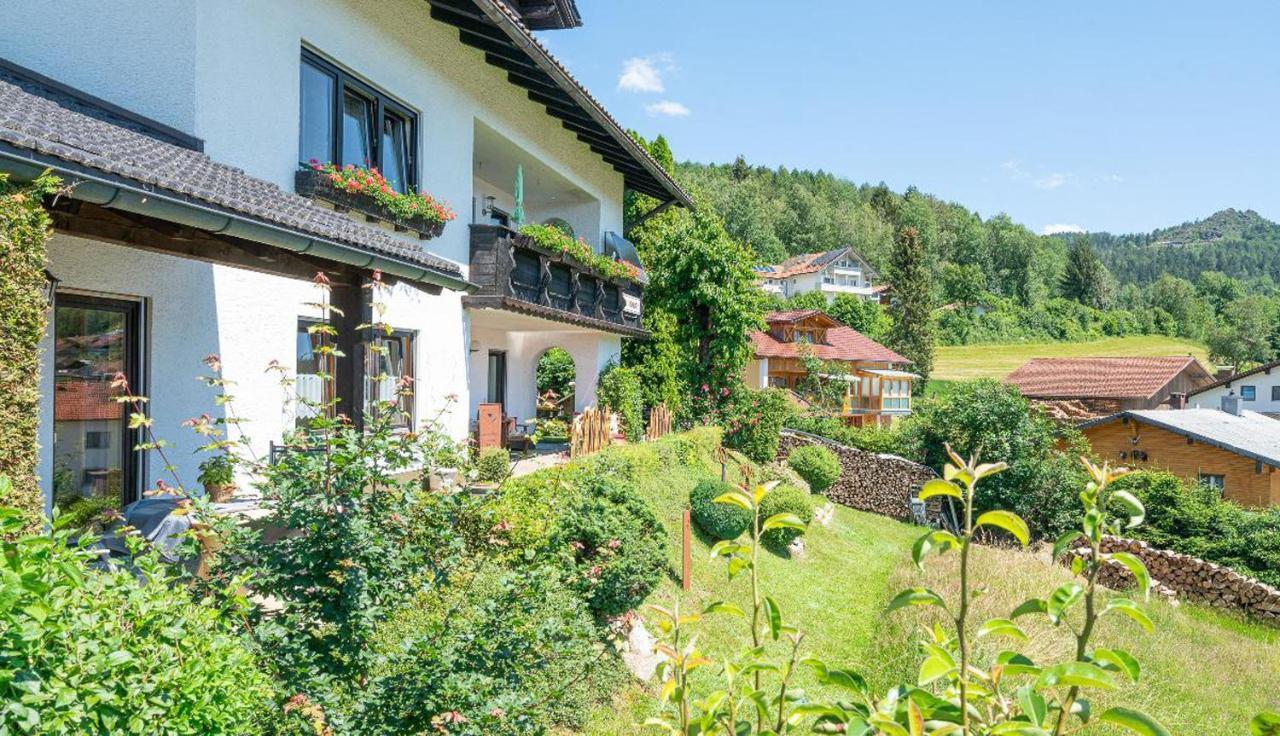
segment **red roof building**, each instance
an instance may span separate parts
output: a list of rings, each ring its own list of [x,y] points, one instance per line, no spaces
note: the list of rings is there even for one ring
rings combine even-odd
[[[805,359],[814,358],[839,365],[827,379],[846,381],[847,389],[842,413],[854,424],[885,424],[910,412],[911,383],[917,377],[908,371],[911,361],[890,349],[852,329],[819,310],[794,310],[769,313],[765,318],[769,330],[752,332],[753,358],[746,370],[746,382],[753,387],[771,386],[795,391],[808,375]]]
[[[1042,407],[1059,419],[1081,421],[1126,410],[1142,410],[1163,407],[1182,408],[1186,395],[1212,382],[1212,376],[1191,356],[1149,357],[1036,358],[1029,361],[1009,375],[1005,380]]]

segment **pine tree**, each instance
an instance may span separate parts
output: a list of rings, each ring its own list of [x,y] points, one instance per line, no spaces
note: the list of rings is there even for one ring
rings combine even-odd
[[[922,391],[932,369],[935,337],[932,319],[931,276],[926,254],[915,228],[907,227],[902,229],[891,253],[889,275],[894,300],[892,308],[893,327],[889,335],[889,346],[915,363],[913,370],[922,378],[913,386],[917,392]]]
[[[1104,300],[1102,292],[1105,279],[1105,269],[1086,236],[1080,236],[1073,239],[1068,251],[1066,264],[1060,282],[1060,288],[1063,296],[1091,307],[1102,308]]]

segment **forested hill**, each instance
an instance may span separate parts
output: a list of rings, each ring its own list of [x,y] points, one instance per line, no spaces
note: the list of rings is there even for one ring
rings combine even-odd
[[[1204,219],[1143,234],[1115,235],[1103,232],[1089,235],[1102,260],[1119,281],[1143,284],[1156,280],[1164,272],[1194,281],[1201,272],[1218,271],[1242,280],[1264,277],[1280,282],[1280,226],[1251,210],[1224,209]]]

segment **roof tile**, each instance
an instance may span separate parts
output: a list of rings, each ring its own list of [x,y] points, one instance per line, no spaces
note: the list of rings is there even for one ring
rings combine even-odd
[[[1164,356],[1160,357],[1096,357],[1074,358],[1037,358],[1029,360],[1007,377],[1006,382],[1015,385],[1026,396],[1036,398],[1150,398],[1196,362],[1192,356]]]

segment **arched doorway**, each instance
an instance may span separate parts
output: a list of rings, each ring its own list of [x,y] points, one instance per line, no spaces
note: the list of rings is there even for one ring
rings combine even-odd
[[[540,355],[536,364],[537,413],[538,419],[549,419],[554,418],[571,419],[574,411],[577,374],[575,363],[571,353],[559,347],[550,347]]]

